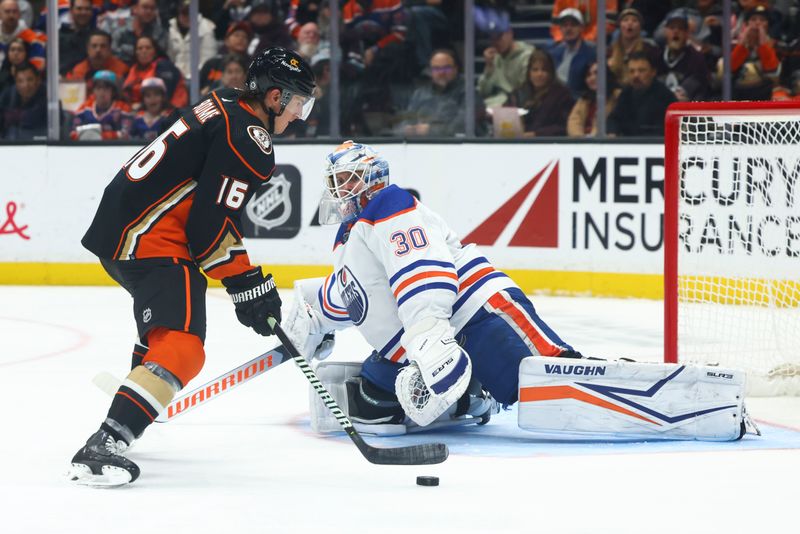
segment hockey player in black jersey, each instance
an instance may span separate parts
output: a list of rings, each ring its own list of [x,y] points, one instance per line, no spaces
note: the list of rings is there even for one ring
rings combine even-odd
[[[246,90],[226,89],[213,92],[185,111],[170,128],[126,162],[106,188],[93,222],[81,243],[98,257],[108,274],[132,295],[139,342],[133,352],[132,370],[115,395],[105,420],[73,458],[67,478],[77,483],[94,486],[116,486],[134,481],[139,475],[139,467],[122,454],[203,366],[206,324],[205,301],[206,280],[200,271],[221,281],[232,298],[239,321],[264,336],[272,333],[266,318],[280,319],[280,301],[273,277],[252,264],[243,245],[240,218],[247,201],[263,183],[269,180],[276,165],[271,135],[282,133],[293,120],[306,118],[314,102],[314,77],[310,68],[298,54],[282,48],[270,48],[257,57],[249,67]]]

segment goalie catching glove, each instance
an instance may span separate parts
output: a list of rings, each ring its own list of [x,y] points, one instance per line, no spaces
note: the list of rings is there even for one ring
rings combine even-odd
[[[270,273],[263,277],[261,267],[257,267],[249,271],[235,276],[224,278],[222,282],[233,301],[238,319],[243,325],[251,328],[260,335],[267,336],[274,334],[267,321],[270,316],[281,322],[281,302],[274,279]]]
[[[324,360],[332,353],[335,341],[333,333],[320,333],[322,329],[320,315],[305,299],[302,292],[301,281],[297,281],[295,285],[293,302],[287,311],[285,319],[281,325],[286,334],[301,354],[309,361],[313,359]]]
[[[395,382],[396,395],[407,416],[419,426],[425,426],[434,421],[464,394],[470,381],[472,367],[469,355],[461,348],[453,337],[454,330],[448,321],[431,317],[423,320],[407,330],[400,340],[406,350],[409,364],[399,372]]]

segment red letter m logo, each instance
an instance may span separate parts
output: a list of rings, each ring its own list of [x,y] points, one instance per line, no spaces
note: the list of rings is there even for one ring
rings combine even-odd
[[[550,162],[524,186],[482,223],[465,237],[462,242],[480,245],[505,245],[513,247],[538,247],[557,248],[558,241],[558,160]]]

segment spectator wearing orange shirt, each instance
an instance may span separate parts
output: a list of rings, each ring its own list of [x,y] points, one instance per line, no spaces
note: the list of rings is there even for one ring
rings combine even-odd
[[[733,76],[732,99],[737,100],[770,100],[780,73],[780,63],[775,50],[772,39],[768,36],[769,16],[769,8],[759,5],[745,12],[741,29],[738,37],[738,41],[731,54],[731,71]],[[717,68],[717,78],[721,79],[723,70],[722,59],[720,59]]]
[[[577,9],[583,17],[584,25],[582,36],[584,40],[592,42],[596,41],[597,31],[597,0],[554,0],[552,12],[552,18],[554,22],[551,26],[550,32],[554,41],[558,42],[562,40],[563,36],[558,21],[558,16],[564,9],[571,8]],[[606,0],[606,8],[607,14],[617,14],[617,0]],[[611,35],[614,29],[613,25],[607,23],[607,35]]]
[[[111,35],[101,30],[95,30],[90,33],[87,44],[87,58],[74,66],[65,76],[66,81],[85,81],[87,94],[91,94],[93,87],[93,77],[96,72],[106,70],[113,72],[118,79],[124,79],[129,69],[128,65],[111,54]]]
[[[138,109],[142,106],[141,84],[144,79],[155,77],[160,78],[166,84],[168,101],[172,107],[179,108],[188,105],[188,93],[183,76],[174,64],[165,57],[152,37],[143,35],[136,40],[135,56],[136,60],[131,68],[123,85],[123,93],[134,109]]]

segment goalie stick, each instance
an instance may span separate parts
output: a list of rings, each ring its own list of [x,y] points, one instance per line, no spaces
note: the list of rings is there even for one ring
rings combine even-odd
[[[446,444],[440,443],[431,443],[392,448],[380,448],[371,446],[367,444],[348,418],[336,403],[334,399],[322,384],[306,360],[297,350],[282,328],[273,317],[267,320],[283,346],[311,384],[325,405],[336,418],[338,422],[366,459],[373,464],[392,465],[420,465],[437,464],[445,461],[450,454]]]
[[[171,421],[180,416],[254,378],[276,367],[290,358],[285,348],[280,345],[190,391],[173,400],[164,411],[154,421],[158,423],[165,423]],[[106,371],[94,377],[93,382],[96,386],[110,396],[114,396],[123,382]]]

